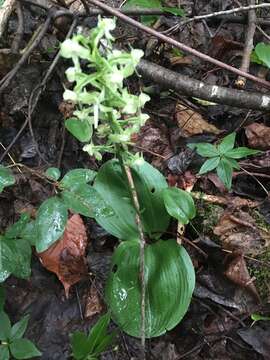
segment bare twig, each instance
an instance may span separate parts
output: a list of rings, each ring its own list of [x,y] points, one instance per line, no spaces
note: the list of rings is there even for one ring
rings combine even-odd
[[[204,61],[210,62],[216,66],[220,67],[236,74],[244,77],[262,85],[267,88],[270,88],[270,84],[268,81],[259,78],[251,74],[242,71],[220,61],[198,51],[169,37],[151,28],[146,26],[135,20],[129,17],[115,9],[103,3],[98,0],[89,0],[87,1],[97,6],[108,13],[113,15],[119,18],[129,24],[151,35],[156,37],[161,40],[172,45],[197,57]]]
[[[167,69],[158,65],[142,59],[137,68],[138,72],[146,78],[154,82],[158,83],[165,88],[172,89],[185,95],[194,97],[216,103],[224,104],[241,108],[260,110],[265,111],[270,109],[270,96],[254,92],[248,92],[248,91],[232,89],[214,85],[209,85],[201,81],[196,80]]]
[[[235,14],[240,12],[244,12],[261,8],[270,8],[270,3],[263,3],[261,4],[245,6],[240,7],[222,11],[214,12],[209,14],[201,15],[196,16],[181,23],[179,26],[185,25],[189,23],[194,21],[198,21],[203,19],[207,19],[220,16],[222,15],[226,15]]]
[[[269,35],[258,25],[256,26],[257,28],[268,41],[270,41],[270,35]]]
[[[245,72],[249,72],[250,62],[250,58],[253,48],[253,42],[254,36],[256,29],[256,11],[257,10],[253,9],[249,11],[248,16],[248,26],[246,34],[244,50],[243,54],[242,63],[240,69],[241,70]],[[235,83],[237,87],[242,88],[244,88],[246,83],[246,79],[244,77],[240,76],[239,76]],[[255,0],[250,0],[251,5],[255,5]]]
[[[12,52],[16,54],[17,53],[19,52],[20,46],[24,33],[24,18],[22,9],[22,5],[20,1],[17,1],[16,5],[16,9],[18,21],[18,26],[17,31],[11,46]]]
[[[142,222],[140,216],[140,206],[136,189],[131,171],[129,167],[124,165],[124,169],[126,174],[134,205],[136,212],[136,221],[139,232],[140,238],[140,266],[141,288],[141,342],[143,355],[142,353],[142,359],[145,359],[145,294],[146,290],[145,277],[145,246],[146,242],[145,241]]]

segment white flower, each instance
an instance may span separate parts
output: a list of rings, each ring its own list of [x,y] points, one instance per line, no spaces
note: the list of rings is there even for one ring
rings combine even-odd
[[[145,103],[149,101],[150,101],[150,97],[146,94],[145,93],[141,93],[139,96],[139,105],[140,107],[144,107]]]
[[[110,31],[114,30],[116,26],[116,22],[115,19],[105,18],[103,18],[99,17],[98,23],[98,27],[102,32],[103,30],[104,35],[107,40],[112,40],[114,39],[112,35],[111,36]]]
[[[60,47],[61,55],[66,58],[72,58],[77,57],[84,59],[88,59],[89,57],[89,50],[84,47],[78,43],[78,42],[75,38],[73,39],[67,39],[62,43]]]
[[[69,82],[73,82],[75,81],[76,73],[76,69],[75,67],[71,67],[67,69],[65,73],[66,73],[67,78]]]
[[[63,98],[65,101],[70,100],[76,102],[77,100],[77,94],[73,91],[66,89],[63,94]]]
[[[134,65],[135,67],[139,62],[142,57],[143,57],[144,53],[142,50],[138,49],[132,49],[130,54]]]

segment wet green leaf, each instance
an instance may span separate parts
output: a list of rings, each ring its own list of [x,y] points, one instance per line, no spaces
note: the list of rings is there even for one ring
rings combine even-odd
[[[182,17],[185,16],[185,12],[182,8],[174,7],[162,7],[163,10],[168,13],[178,16]]]
[[[145,250],[146,290],[146,338],[159,336],[175,327],[183,317],[188,309],[195,284],[195,276],[193,266],[189,256],[183,247],[178,245],[175,240],[159,241],[152,245],[148,245]],[[139,264],[139,243],[135,242],[122,242],[114,253],[112,261],[112,271],[109,277],[106,287],[106,301],[111,311],[112,318],[120,327],[123,330],[131,336],[140,337],[141,331],[141,290]]]
[[[106,203],[97,191],[91,186],[87,184],[78,184],[73,186],[68,190],[64,190],[61,195],[67,207],[74,212],[89,217],[108,217],[113,216],[114,212],[110,205]]]
[[[1,285],[0,287],[0,312],[2,312],[4,307],[5,301],[5,291],[3,287]]]
[[[107,231],[113,235],[123,240],[133,240],[138,238],[138,231],[135,219],[136,212],[132,201],[125,174],[123,174],[121,167],[117,160],[110,160],[101,167],[94,183],[94,187],[107,204],[110,204],[115,214],[109,217],[102,217],[96,216],[96,221]],[[132,173],[140,204],[141,212],[141,217],[145,231],[150,234],[158,234],[163,232],[167,229],[169,222],[169,216],[166,211],[162,197],[162,190],[168,186],[165,179],[161,173],[146,162],[141,159],[133,164],[132,169]]]
[[[190,220],[194,218],[196,214],[196,210],[194,202],[192,196],[187,192],[183,190],[173,187],[171,187],[164,190],[163,193],[164,202],[167,210],[169,214],[183,224],[188,224]]]
[[[68,214],[66,205],[57,197],[52,197],[43,202],[39,209],[37,213],[36,222],[37,238],[35,243],[37,252],[42,252],[46,250],[56,241],[63,235],[65,228]]]
[[[82,169],[78,168],[68,172],[63,178],[60,183],[61,188],[69,188],[79,184],[85,184],[89,183],[93,181],[97,173],[95,171],[88,169],[80,168]]]

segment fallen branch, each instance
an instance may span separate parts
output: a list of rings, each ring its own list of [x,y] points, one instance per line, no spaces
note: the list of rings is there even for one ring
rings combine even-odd
[[[266,111],[266,110],[270,111],[270,96],[254,92],[250,92],[246,91],[227,88],[215,85],[209,85],[201,81],[193,79],[170,70],[145,60],[142,60],[137,67],[138,72],[147,79],[157,83],[165,87],[179,92],[185,95],[198,98],[212,102],[242,108]]]
[[[115,9],[103,3],[98,0],[88,0],[88,2],[93,4],[108,13],[115,16],[138,29],[143,31],[159,39],[164,42],[168,43],[179,49],[197,57],[204,61],[210,62],[214,65],[251,80],[267,88],[270,88],[270,82],[263,79],[257,77],[253,75],[242,71],[218,60],[211,57],[192,48],[169,37],[151,28],[146,26],[122,13]],[[270,4],[267,5],[270,7]]]

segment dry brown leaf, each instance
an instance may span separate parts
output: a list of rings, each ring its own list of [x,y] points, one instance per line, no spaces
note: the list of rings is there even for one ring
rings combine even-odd
[[[187,137],[204,133],[221,134],[219,133],[223,132],[213,125],[208,123],[199,113],[179,103],[176,106],[175,114],[178,125],[182,132],[184,137]]]
[[[172,66],[181,65],[191,65],[192,63],[192,58],[188,56],[174,56],[169,58],[170,62],[170,63]]]
[[[232,281],[239,286],[247,288],[255,297],[256,299],[260,301],[260,298],[256,288],[253,281],[256,279],[251,279],[251,278],[248,271],[245,260],[243,255],[238,255],[230,262],[225,272],[226,277]]]
[[[247,137],[249,146],[253,148],[264,150],[266,150],[270,149],[270,127],[268,127],[262,124],[256,123],[252,123],[254,124],[251,124],[245,128],[245,132]]]
[[[91,286],[88,290],[84,297],[86,298],[85,301],[85,307],[84,314],[85,318],[89,318],[96,314],[98,314],[102,312],[103,308],[101,300],[96,287],[92,283]]]
[[[50,248],[43,252],[38,254],[40,260],[43,266],[48,270],[55,273],[64,286],[66,297],[68,297],[70,287],[81,280],[87,273],[87,268],[85,258],[85,252],[87,244],[87,236],[85,226],[81,218],[78,214],[76,214],[71,216],[67,223],[65,231],[62,237],[54,244]]]
[[[257,228],[255,221],[249,214],[243,211],[239,210],[234,212],[233,214],[227,211],[226,210],[220,218],[218,223],[214,229],[214,234],[219,236],[222,242],[224,249],[235,251],[239,253],[253,255],[253,256],[259,254],[264,251],[265,247],[267,247],[269,243],[269,238],[270,234],[263,230]]]

